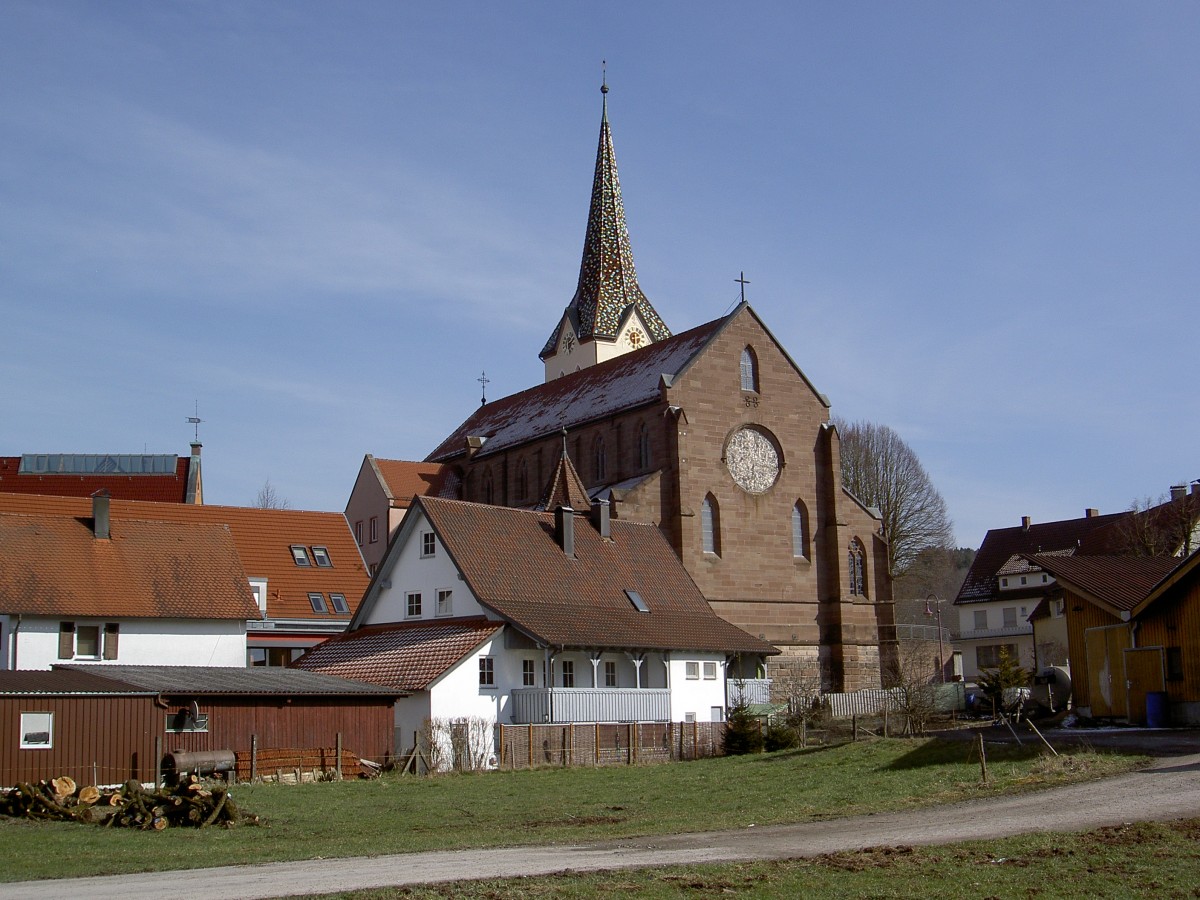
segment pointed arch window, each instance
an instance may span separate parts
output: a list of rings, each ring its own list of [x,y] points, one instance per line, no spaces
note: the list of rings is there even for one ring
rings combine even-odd
[[[603,436],[597,436],[594,447],[594,470],[596,481],[601,482],[607,478],[607,459],[605,442]]]
[[[740,359],[740,378],[742,391],[758,393],[760,389],[759,384],[758,362],[755,352],[748,346],[743,349]]]
[[[720,521],[719,508],[716,498],[710,493],[704,497],[701,509],[702,548],[704,553],[720,555]]]
[[[517,465],[516,478],[516,495],[519,500],[527,500],[529,492],[529,485],[528,466],[525,459],[520,459]]]
[[[798,500],[793,508],[791,518],[792,530],[793,552],[794,558],[810,559],[809,542],[809,527],[807,510],[803,502]]]
[[[650,468],[652,462],[649,430],[645,422],[640,424],[638,432],[638,462],[640,470],[646,470]]]
[[[850,544],[847,555],[849,594],[853,596],[866,596],[867,593],[865,579],[864,556],[863,547],[857,539],[853,539]]]
[[[494,485],[491,468],[485,470],[482,480],[482,497],[485,504],[494,504]]]

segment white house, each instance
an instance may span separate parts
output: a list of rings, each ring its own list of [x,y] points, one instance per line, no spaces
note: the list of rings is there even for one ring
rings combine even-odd
[[[229,530],[219,525],[170,523],[111,516],[109,497],[104,492],[93,497],[91,517],[0,511],[0,669],[48,669],[56,663],[74,661],[135,665],[245,666],[247,620],[261,617]]]
[[[607,504],[598,503],[582,516],[571,508],[588,503],[578,476],[565,455],[543,505],[556,507],[553,514],[429,497],[415,499],[346,633],[311,650],[296,666],[412,692],[396,704],[399,748],[413,746],[414,736],[431,721],[472,719],[505,724],[577,722],[720,721],[725,717],[727,679],[758,672],[764,657],[779,651],[715,615],[656,526],[609,519]]]

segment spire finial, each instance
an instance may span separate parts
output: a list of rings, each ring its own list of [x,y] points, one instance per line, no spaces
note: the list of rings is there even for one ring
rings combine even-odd
[[[602,60],[602,83],[601,90],[602,94],[607,94],[609,90],[606,81],[606,60]]]
[[[744,271],[741,271],[739,279],[735,279],[735,283],[739,283],[741,287],[741,302],[745,304],[745,286],[750,283],[749,281],[744,278]]]
[[[484,370],[478,379],[476,379],[481,385],[481,406],[486,405],[486,384],[491,381],[486,377],[486,373]]]
[[[564,425],[561,430],[562,444],[562,457],[567,459],[568,455],[567,442],[568,430]]]

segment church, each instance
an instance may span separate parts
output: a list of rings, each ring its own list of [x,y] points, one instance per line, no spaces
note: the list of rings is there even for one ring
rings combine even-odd
[[[780,649],[767,674],[835,692],[874,688],[885,682],[895,649],[891,583],[880,517],[841,487],[838,434],[830,421],[830,404],[745,301],[719,319],[673,334],[640,288],[626,222],[608,113],[606,85],[595,171],[577,288],[539,353],[545,367],[545,383],[482,405],[426,458],[445,467],[445,490],[467,501],[535,509],[564,449],[574,463],[591,501],[607,501],[611,518],[657,525],[714,611],[728,621]]]

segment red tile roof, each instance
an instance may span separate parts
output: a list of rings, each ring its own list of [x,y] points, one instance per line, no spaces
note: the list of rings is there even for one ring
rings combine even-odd
[[[1065,551],[1074,552],[1080,541],[1093,531],[1100,529],[1129,514],[1117,513],[1101,516],[1087,517],[1030,525],[1027,529],[1022,526],[989,530],[977,552],[955,602],[959,604],[986,601],[994,598],[998,589],[996,578],[1000,571],[1014,555],[1045,553]]]
[[[479,617],[472,617],[369,627],[333,637],[314,648],[292,665],[298,668],[408,691],[424,690],[447,670],[503,627],[503,623]]]
[[[1133,611],[1158,584],[1181,564],[1181,559],[1173,557],[1102,556],[1068,556],[1034,555],[1029,558],[1055,576],[1059,582],[1101,602],[1117,613]]]
[[[383,459],[371,456],[382,485],[393,507],[408,508],[414,496],[439,495],[443,486],[445,467],[438,463],[406,461]]]
[[[251,619],[260,617],[229,530],[221,525],[194,523],[183,524],[114,518],[110,540],[95,539],[90,518],[56,515],[32,515],[0,512],[0,611],[9,614],[56,616],[102,616],[131,618]]]
[[[200,523],[228,527],[247,577],[268,579],[267,613],[270,618],[291,619],[349,620],[349,614],[315,613],[308,599],[308,592],[323,592],[327,605],[329,593],[343,593],[353,614],[370,580],[349,526],[341,513],[113,500],[110,505],[114,529],[123,518],[182,523]],[[91,500],[83,498],[46,497],[0,493],[0,510],[62,516],[91,517]],[[296,566],[289,548],[293,545],[304,546],[312,563],[311,547],[326,547],[332,567]]]
[[[657,526],[612,520],[611,539],[603,539],[586,517],[574,516],[575,558],[567,557],[555,539],[553,514],[426,497],[416,501],[464,577],[474,597],[539,641],[556,646],[696,650],[774,654],[777,649],[716,616]],[[636,591],[649,607],[648,614],[637,611],[626,591]]]
[[[190,457],[182,456],[177,458],[175,472],[164,474],[129,474],[107,473],[70,474],[50,473],[19,473],[21,457],[0,457],[0,492],[75,497],[87,497],[101,489],[107,489],[112,497],[121,499],[181,503],[185,502],[187,493]]]
[[[589,494],[568,454],[564,451],[553,471],[537,508],[553,512],[559,505],[579,512],[586,512],[591,508]]]
[[[467,419],[428,456],[427,460],[444,462],[464,454],[468,437],[487,437],[477,456],[484,457],[500,450],[599,419],[617,412],[652,402],[661,396],[661,380],[664,374],[671,379],[684,369],[731,317],[724,317],[637,350],[484,405]]]

